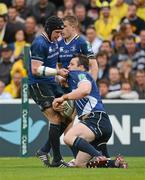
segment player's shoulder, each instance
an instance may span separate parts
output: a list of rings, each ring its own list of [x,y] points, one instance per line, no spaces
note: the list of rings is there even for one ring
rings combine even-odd
[[[71,76],[71,77],[75,75],[77,75],[77,71],[76,70],[72,70],[70,71],[69,72],[69,76]]]
[[[86,48],[86,47],[90,48],[91,46],[89,42],[90,41],[86,41],[88,40],[84,37],[82,36],[80,36],[78,40],[78,44],[80,44],[82,48]]]
[[[40,35],[36,37],[32,43],[32,46],[37,46],[35,45],[40,46],[45,46],[46,44],[46,42],[43,36]]]
[[[70,73],[68,74],[77,74],[75,75],[82,74],[89,74],[85,71],[76,70],[72,70],[68,72]]]
[[[42,35],[38,35],[34,40],[34,41],[39,42],[43,42],[44,41],[44,37]]]
[[[81,43],[82,43],[86,42],[86,38],[85,37],[81,35],[77,35],[75,38],[75,40]]]
[[[69,74],[70,78],[75,79],[82,80],[83,79],[87,79],[88,75],[88,73],[84,71],[74,70],[70,71]]]
[[[69,70],[69,74],[68,78],[71,79],[76,79],[78,75],[78,71],[76,70],[71,70],[70,72]]]

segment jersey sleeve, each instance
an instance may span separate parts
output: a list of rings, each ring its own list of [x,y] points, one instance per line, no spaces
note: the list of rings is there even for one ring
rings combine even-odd
[[[81,53],[85,55],[89,58],[95,58],[94,55],[91,44],[89,42],[82,38],[81,40],[80,38],[80,43]]]
[[[38,60],[43,62],[46,57],[46,49],[44,45],[43,43],[42,45],[42,43],[38,41],[38,42],[33,43],[31,47],[31,52],[30,56],[31,54],[31,59]]]

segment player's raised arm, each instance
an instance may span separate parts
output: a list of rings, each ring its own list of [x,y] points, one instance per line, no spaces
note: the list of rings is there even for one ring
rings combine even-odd
[[[93,56],[93,58],[89,58],[89,71],[94,79],[95,80],[97,80],[98,69],[98,65],[96,60]]]
[[[95,57],[95,56],[92,50],[91,44],[87,41],[85,41],[85,40],[81,38],[81,44],[80,42],[81,49],[81,53],[82,53],[88,57],[89,61],[89,71],[92,76],[94,79],[95,80],[97,80],[98,69],[98,65],[96,60]]]

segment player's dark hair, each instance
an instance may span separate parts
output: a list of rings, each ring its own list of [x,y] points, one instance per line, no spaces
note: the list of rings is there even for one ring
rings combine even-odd
[[[83,65],[83,66],[87,72],[89,69],[89,61],[88,57],[82,54],[76,54],[75,57],[77,57],[79,59],[78,64],[79,65]]]
[[[52,16],[48,18],[45,24],[44,29],[48,36],[51,41],[51,37],[52,31],[57,30],[63,29],[64,28],[64,24],[61,18],[60,18],[56,16]]]

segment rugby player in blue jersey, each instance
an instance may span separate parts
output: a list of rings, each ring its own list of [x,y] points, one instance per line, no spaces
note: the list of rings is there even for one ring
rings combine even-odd
[[[61,67],[67,69],[68,66],[72,58],[77,53],[82,53],[88,57],[89,64],[88,69],[96,81],[98,69],[97,62],[95,58],[91,47],[89,43],[84,38],[79,35],[77,30],[78,28],[78,21],[76,17],[72,16],[66,16],[63,21],[64,23],[64,29],[62,30],[62,34],[63,38],[58,42],[59,46],[59,63],[61,63]],[[49,153],[51,148],[51,145],[48,138],[48,140],[44,147],[45,151],[45,152]],[[63,133],[66,128],[68,124],[61,122],[61,126],[60,135]],[[62,84],[62,86],[64,93],[68,93],[70,91],[69,87],[64,87]],[[75,154],[75,151],[72,147],[73,154]],[[41,160],[45,163],[45,161]],[[48,148],[45,148],[46,147]]]
[[[85,40],[85,38],[78,33],[79,24],[77,18],[74,16],[65,16],[63,20],[64,24],[64,28],[62,31],[62,39],[58,42],[59,46],[59,62],[60,62],[62,67],[67,69],[71,60],[75,55],[76,54],[80,53],[86,55],[88,58],[89,63],[88,64],[88,71],[92,76],[94,79],[95,80],[97,79],[98,69],[97,61],[96,60],[91,46],[89,42]],[[65,83],[63,84],[62,82],[62,87],[64,91],[64,93],[68,93],[70,91],[70,87],[69,86],[67,87]],[[74,155],[75,155],[75,151],[73,147],[72,150]],[[66,126],[61,126],[64,127]],[[62,125],[64,125],[63,123]],[[64,129],[63,127],[62,129]],[[62,135],[62,132],[61,133]]]
[[[67,68],[71,60],[74,56],[74,55],[79,53],[83,54],[87,56],[89,60],[89,69],[88,69],[92,76],[95,80],[97,79],[98,67],[97,62],[93,53],[91,46],[89,42],[85,40],[85,38],[79,35],[78,32],[78,28],[79,24],[77,18],[74,16],[67,16],[63,18],[64,25],[64,29],[62,30],[62,34],[63,38],[59,41],[59,60],[62,65],[63,68]]]
[[[64,27],[63,21],[59,17],[53,16],[47,19],[44,29],[43,33],[34,39],[30,48],[30,53],[28,73],[30,93],[31,96],[41,109],[43,113],[50,122],[49,136],[50,142],[53,152],[53,157],[52,166],[56,167],[61,166],[68,166],[62,159],[60,152],[60,144],[59,140],[60,134],[60,122],[61,118],[59,114],[52,109],[52,103],[55,97],[60,97],[63,93],[60,87],[55,81],[55,75],[59,75],[63,77],[67,75],[68,71],[64,69],[57,70],[56,67],[58,59],[59,51],[57,41]],[[39,156],[45,165],[49,166],[48,156],[47,151],[48,145],[47,141],[46,144],[37,152],[37,156]]]
[[[71,147],[76,148],[78,151],[75,162],[75,165],[79,167],[85,167],[90,158],[94,159],[87,165],[90,167],[94,167],[100,165],[106,167],[121,167],[126,168],[127,166],[126,162],[120,157],[117,159],[112,161],[107,159],[108,155],[106,151],[106,147],[104,147],[108,141],[111,136],[112,131],[112,127],[111,123],[102,103],[98,88],[94,80],[90,74],[86,72],[88,69],[88,58],[83,55],[78,55],[72,59],[68,67],[69,71],[67,81],[70,88],[73,91],[58,98],[54,99],[53,104],[53,108],[56,109],[65,101],[70,100],[75,100],[75,107],[77,111],[78,118],[80,122],[68,130],[64,138],[65,143]],[[101,148],[102,144],[104,146]]]

